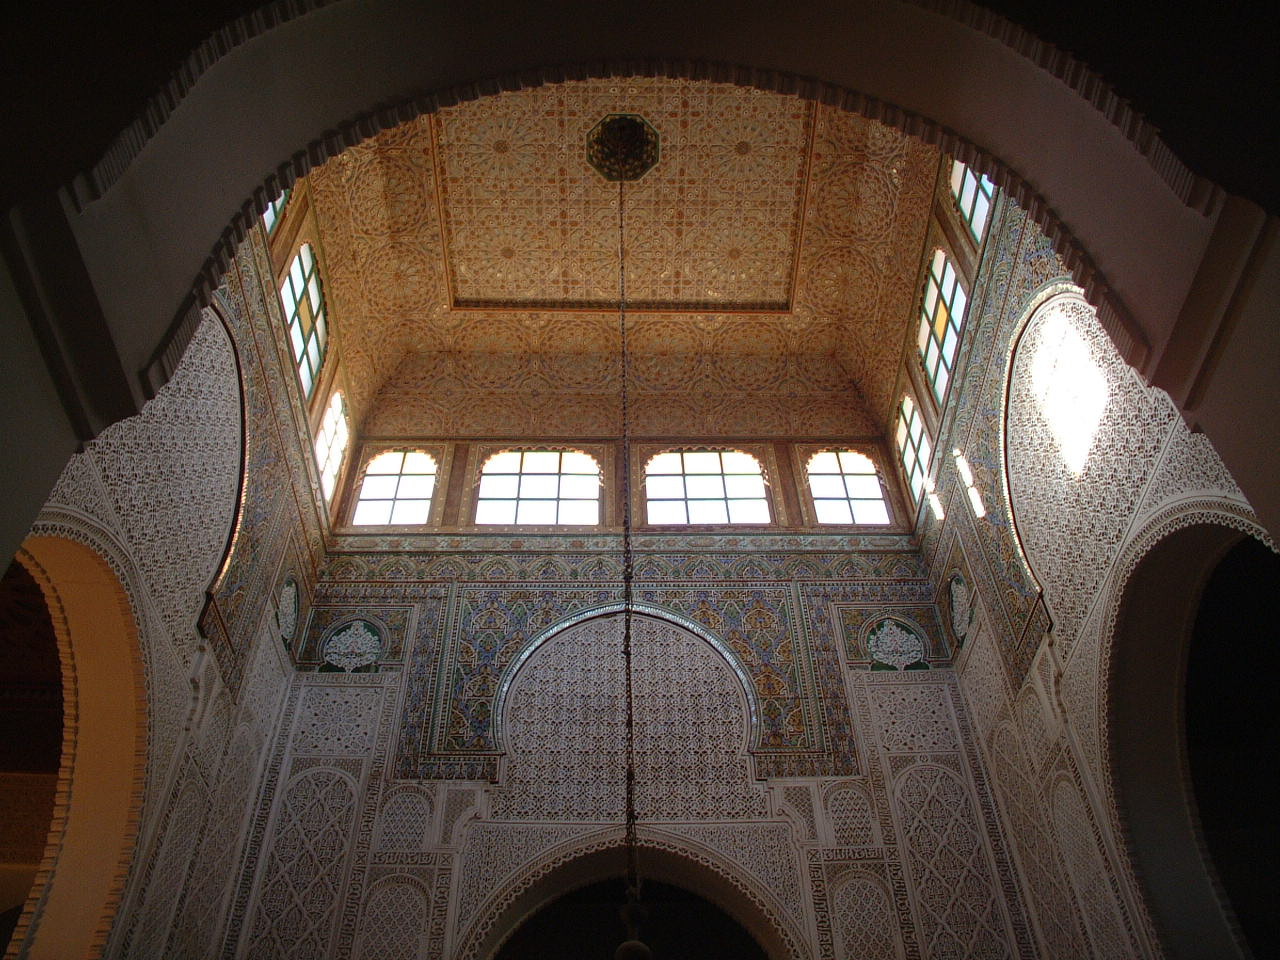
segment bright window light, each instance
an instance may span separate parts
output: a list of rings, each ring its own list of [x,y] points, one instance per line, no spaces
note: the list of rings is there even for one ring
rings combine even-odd
[[[986,176],[977,175],[964,164],[954,160],[951,175],[951,190],[961,214],[975,240],[981,240],[989,215],[994,193],[994,185]]]
[[[931,444],[918,409],[910,395],[904,395],[900,404],[896,433],[896,442],[904,472],[914,501],[918,505],[926,490],[927,471],[931,453]]]
[[[934,394],[939,404],[943,401],[953,370],[967,307],[967,296],[954,266],[943,250],[937,249],[931,261],[922,299],[918,343],[920,357]]]
[[[658,454],[647,463],[645,474],[646,503],[648,524],[769,524],[771,520],[762,469],[756,458],[742,451],[672,451]]]
[[[942,505],[941,500],[936,491],[934,482],[931,477],[925,476],[925,485],[928,503],[938,521],[945,519],[945,513]]]
[[[352,521],[354,525],[383,525],[424,524],[428,521],[437,472],[436,460],[424,451],[385,451],[372,459],[366,467]]]
[[[867,456],[851,450],[821,451],[809,460],[807,472],[817,520],[821,523],[842,524],[886,524],[890,523],[883,491],[875,465]]]
[[[262,216],[263,225],[269,235],[274,232],[289,198],[290,190],[285,190],[281,195],[270,202]]]
[[[327,321],[317,262],[311,244],[303,244],[291,262],[290,269],[280,285],[280,296],[290,343],[305,397],[309,399],[314,391],[324,359],[328,340]]]
[[[967,460],[960,450],[957,448],[953,450],[953,454],[959,474],[966,488],[969,500],[975,516],[979,518],[985,517],[986,509],[980,493],[977,489],[972,471]]]
[[[494,454],[483,466],[477,500],[476,523],[508,525],[597,525],[600,521],[601,468],[595,458],[579,451],[509,450]]]
[[[1047,318],[1031,367],[1032,386],[1042,413],[1059,447],[1064,462],[1074,476],[1082,473],[1109,397],[1107,382],[1087,343],[1065,315],[1059,312]]]
[[[326,504],[331,502],[347,445],[349,434],[344,399],[341,392],[335,392],[324,415],[315,440],[315,454],[320,471],[321,485]]]

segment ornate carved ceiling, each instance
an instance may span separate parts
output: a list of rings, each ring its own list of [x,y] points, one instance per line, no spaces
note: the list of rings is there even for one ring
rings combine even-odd
[[[625,185],[626,278],[638,432],[655,434],[754,435],[879,434],[892,416],[897,366],[909,327],[938,159],[937,151],[866,119],[790,97],[732,86],[664,79],[564,83],[486,98],[418,119],[349,150],[310,175],[335,338],[342,346],[352,410],[367,436],[484,435],[610,436],[617,433],[618,184],[607,183],[584,162],[585,136],[608,113],[640,113],[660,132],[662,159],[642,180]]]

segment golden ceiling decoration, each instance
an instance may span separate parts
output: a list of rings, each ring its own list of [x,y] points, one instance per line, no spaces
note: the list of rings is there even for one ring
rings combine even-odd
[[[607,436],[616,431],[617,189],[585,164],[586,133],[608,113],[640,113],[661,133],[662,160],[639,181],[627,185],[628,293],[634,308],[632,344],[637,434],[873,436],[884,432],[892,416],[898,362],[914,318],[917,280],[939,158],[936,150],[863,118],[779,94],[695,81],[644,78],[551,85],[469,102],[378,135],[314,171],[309,177],[335,334],[344,356],[352,415],[369,436],[484,435]]]
[[[465,107],[440,112],[434,122],[445,250],[454,305],[526,309],[613,309],[618,297],[617,189],[586,163],[585,147],[592,129],[606,116],[626,110],[642,116],[661,138],[662,161],[627,188],[628,300],[638,310],[787,310],[790,306],[795,260],[800,234],[813,105],[788,96],[723,85],[632,81],[624,83],[566,84],[502,96],[476,110]]]

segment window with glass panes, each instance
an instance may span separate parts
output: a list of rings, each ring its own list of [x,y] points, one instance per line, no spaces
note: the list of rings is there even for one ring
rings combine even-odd
[[[967,305],[967,297],[953,264],[942,250],[937,249],[931,261],[923,295],[918,342],[921,360],[935,396],[940,404],[943,400],[953,368]]]
[[[335,392],[325,412],[315,439],[316,460],[320,470],[321,486],[326,503],[331,502],[347,445],[349,434],[344,399],[341,392]]]
[[[385,451],[372,458],[366,466],[352,520],[354,525],[424,524],[428,521],[437,473],[436,459],[424,452],[411,450]]]
[[[816,518],[819,523],[844,524],[888,524],[889,519],[882,486],[874,463],[870,458],[854,450],[820,451],[810,459],[807,470]]]
[[[285,190],[280,196],[270,202],[262,216],[263,224],[269,236],[273,232],[289,199],[290,190]]]
[[[310,398],[317,382],[327,346],[327,322],[317,262],[310,244],[303,244],[291,263],[288,273],[280,285],[280,296],[291,346],[305,397]]]
[[[480,479],[475,517],[477,524],[505,524],[594,525],[600,522],[601,469],[594,457],[580,451],[510,450],[494,454],[484,465]]]
[[[771,520],[761,465],[754,456],[740,451],[671,451],[658,454],[649,461],[644,474],[648,524],[768,524]]]
[[[976,174],[965,165],[954,160],[951,175],[951,189],[962,216],[975,240],[981,240],[991,208],[994,191],[994,186],[988,178],[982,175]]]
[[[910,396],[904,396],[900,404],[896,432],[896,441],[901,461],[913,499],[919,504],[926,487],[926,474],[931,454],[931,445],[918,409]]]

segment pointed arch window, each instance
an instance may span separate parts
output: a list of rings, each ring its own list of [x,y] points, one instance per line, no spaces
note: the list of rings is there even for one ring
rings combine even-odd
[[[438,470],[436,459],[429,454],[418,450],[392,450],[383,452],[372,458],[366,466],[352,520],[353,525],[414,525],[428,523]]]
[[[597,525],[600,521],[601,470],[596,458],[579,451],[529,450],[506,450],[491,456],[482,468],[476,507],[476,524]]]
[[[769,524],[771,519],[761,464],[753,455],[737,450],[664,451],[651,458],[645,468],[645,488],[648,524]]]
[[[311,244],[304,243],[291,262],[289,270],[280,285],[280,295],[290,344],[305,398],[310,399],[315,388],[327,349],[328,337],[327,319],[317,262]]]
[[[882,525],[890,522],[883,489],[875,464],[868,456],[851,450],[827,450],[816,453],[808,462],[807,473],[817,521],[826,524],[863,524]]]
[[[331,503],[349,439],[349,432],[344,398],[340,391],[335,391],[325,412],[315,439],[315,454],[320,473],[321,485],[326,504]]]
[[[967,296],[954,266],[943,250],[938,249],[931,260],[923,294],[918,342],[919,353],[928,379],[938,403],[942,403],[952,374],[967,307]]]
[[[950,183],[952,193],[962,218],[968,227],[975,241],[981,241],[992,206],[994,191],[994,185],[986,176],[974,173],[968,166],[958,161],[953,161]]]

